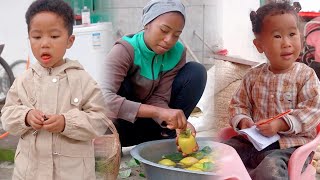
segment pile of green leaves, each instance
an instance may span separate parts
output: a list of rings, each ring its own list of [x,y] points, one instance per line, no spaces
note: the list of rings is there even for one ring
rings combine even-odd
[[[209,146],[205,146],[204,148],[196,152],[192,153],[187,156],[189,156],[193,157],[199,160],[203,159],[206,156],[211,156],[209,155],[213,152],[212,150]],[[164,159],[169,159],[176,163],[179,163],[184,157],[181,152],[175,152],[175,153],[164,155],[161,157]],[[210,172],[216,169],[216,165],[214,163],[210,162],[204,162],[203,165],[202,169],[207,172]]]
[[[0,149],[0,162],[8,161],[9,162],[14,162],[15,151],[14,150],[6,149]]]
[[[204,148],[196,152],[192,153],[189,155],[187,156],[191,156],[197,158],[199,160],[206,156],[211,155],[209,154],[213,151],[212,150],[209,146],[205,146]],[[181,152],[177,152],[173,153],[165,155],[162,156],[163,159],[169,159],[177,163],[184,158],[184,157]]]
[[[133,158],[132,158],[127,162],[125,162],[125,166],[124,167],[120,169],[118,177],[121,179],[127,179],[131,176],[132,172],[132,169],[137,169],[135,168],[141,169],[141,163],[137,160]],[[145,174],[142,172],[140,172],[139,175],[139,177],[146,178]]]

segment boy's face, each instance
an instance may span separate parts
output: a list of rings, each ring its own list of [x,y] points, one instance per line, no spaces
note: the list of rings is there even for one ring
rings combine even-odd
[[[149,23],[145,26],[145,31],[144,38],[145,42],[149,48],[157,54],[163,54],[170,50],[175,44],[178,40],[180,35],[181,34],[185,24],[183,16],[180,13],[176,12],[170,12],[162,15],[161,15]]]
[[[54,13],[50,12],[40,12],[34,16],[31,20],[30,25],[29,38],[31,46],[32,51],[35,57],[43,67],[56,67],[64,63],[63,61],[63,57],[67,49],[71,47],[73,43],[75,38],[73,35],[69,36],[68,31],[66,27],[62,18]]]
[[[291,14],[280,14],[278,15],[268,16],[264,19],[261,33],[257,37],[254,41],[256,47],[260,53],[264,53],[268,59],[270,63],[270,70],[275,73],[280,73],[288,71],[299,56],[301,49],[300,33],[297,25],[297,21],[295,16]]]

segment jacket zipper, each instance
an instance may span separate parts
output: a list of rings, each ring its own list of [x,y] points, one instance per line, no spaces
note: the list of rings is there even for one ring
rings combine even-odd
[[[49,66],[48,71],[49,75],[51,75],[52,68],[50,67]]]
[[[154,70],[153,65],[154,67],[154,61],[156,56],[155,54],[152,60],[151,68],[152,74],[152,85],[150,90],[148,94],[145,99],[146,100],[151,96],[154,85]]]

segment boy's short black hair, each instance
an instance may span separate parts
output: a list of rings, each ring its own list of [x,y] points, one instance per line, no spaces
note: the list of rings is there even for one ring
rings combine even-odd
[[[28,29],[28,33],[30,30],[30,23],[32,18],[37,14],[41,12],[51,12],[56,14],[62,18],[70,36],[73,32],[74,17],[74,13],[72,9],[69,5],[69,4],[65,2],[62,0],[35,0],[29,7],[25,15],[27,25]]]
[[[286,2],[272,2],[265,5],[261,7],[255,12],[256,11],[251,11],[250,15],[250,19],[252,23],[252,30],[254,34],[258,34],[261,32],[264,18],[267,16],[272,15],[287,14],[285,13],[291,14],[295,16],[297,20],[297,25],[299,25],[300,19],[297,12],[298,11],[295,7],[290,5],[290,3],[285,1]]]

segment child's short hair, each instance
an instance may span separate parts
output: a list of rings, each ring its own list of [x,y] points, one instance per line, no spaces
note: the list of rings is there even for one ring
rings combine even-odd
[[[251,11],[250,15],[250,19],[252,23],[252,30],[254,34],[258,34],[261,32],[264,18],[267,16],[272,15],[270,16],[276,15],[289,13],[295,16],[297,20],[297,24],[299,27],[299,22],[300,22],[298,14],[296,8],[290,5],[289,2],[271,2],[261,7],[255,12],[256,11]]]
[[[30,30],[30,22],[33,17],[37,14],[41,12],[52,12],[63,18],[64,23],[66,28],[67,28],[69,35],[72,35],[73,31],[74,18],[74,14],[72,8],[69,6],[70,5],[62,0],[35,0],[29,7],[25,15],[27,25],[28,29],[28,33]]]

